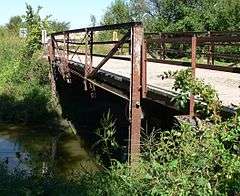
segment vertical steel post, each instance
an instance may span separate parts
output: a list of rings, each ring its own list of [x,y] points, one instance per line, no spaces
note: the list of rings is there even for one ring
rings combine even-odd
[[[71,83],[70,69],[69,66],[69,33],[64,33],[64,60],[63,64],[64,62],[64,67],[63,72],[64,70],[64,76],[67,82],[67,83]]]
[[[92,70],[92,57],[93,59],[92,55],[93,45],[92,46],[93,38],[93,32],[88,30],[89,29],[86,29],[86,33],[85,50],[85,61],[84,72],[84,76],[86,79],[91,72]],[[85,79],[84,84],[84,88],[86,92],[88,89],[87,82]]]
[[[214,50],[214,42],[212,41],[210,41],[210,45],[208,47],[208,55],[207,64],[210,65],[214,65],[214,58],[213,54]],[[208,35],[208,37],[211,37],[212,34],[209,30]]]
[[[162,37],[162,33],[159,34],[160,40],[160,60],[163,60],[163,52],[164,54],[163,50],[163,46]]]
[[[48,47],[49,52],[48,50],[49,57],[49,60],[51,64],[53,63],[55,56],[55,52],[54,39],[52,35],[51,36],[49,43],[49,49]]]
[[[165,35],[161,33],[159,34],[160,40],[160,58],[161,60],[165,60],[166,58],[166,51],[165,53],[166,47],[164,39],[165,41]]]
[[[132,164],[138,161],[140,153],[140,139],[141,121],[141,117],[142,113],[141,108],[141,70],[142,58],[143,32],[143,26],[138,24],[133,26],[131,32],[131,71],[130,92],[129,114],[130,119],[129,136],[130,136],[129,141],[129,155],[128,159],[130,164]]]
[[[197,37],[195,36],[193,37],[192,38],[192,52],[191,59],[192,57],[191,61],[193,62],[191,62],[192,68],[192,79],[194,80],[196,76],[196,55],[197,41]],[[195,99],[193,94],[190,95],[190,100],[189,113],[191,118],[193,118],[195,115]]]
[[[215,48],[214,41],[212,41],[211,44],[211,64],[213,65],[215,64],[214,60],[215,62],[214,56],[214,52]]]
[[[91,69],[92,69],[93,55],[93,31],[91,31],[90,34],[90,49],[91,63]]]
[[[142,50],[142,56],[141,71],[141,91],[142,89],[141,96],[142,98],[146,98],[147,90],[147,53],[146,44],[147,46],[146,40],[143,41]]]
[[[164,40],[162,44],[163,54],[162,53],[163,59],[164,60],[166,60],[166,46],[165,42],[166,36],[164,33],[162,36],[163,39],[164,37]]]
[[[131,40],[128,45],[128,54],[131,55]]]
[[[56,75],[55,71],[56,67],[54,66],[56,66],[54,61],[55,59],[55,49],[54,42],[54,38],[51,34],[51,37],[49,41],[49,47],[48,45],[49,49],[48,47],[49,52],[48,50],[49,57],[48,57],[50,65],[50,71],[49,76],[51,84],[51,91],[53,96],[56,96],[56,91],[57,93],[56,86],[56,80],[55,82]]]
[[[211,56],[212,58],[211,53],[211,45],[212,44],[208,45],[208,53],[207,60],[207,64],[210,65],[211,61]],[[211,35],[211,33],[209,30],[208,32],[208,37],[212,36]]]
[[[66,45],[66,53],[67,61],[69,61],[69,45],[70,37],[68,32],[66,35],[67,44]]]

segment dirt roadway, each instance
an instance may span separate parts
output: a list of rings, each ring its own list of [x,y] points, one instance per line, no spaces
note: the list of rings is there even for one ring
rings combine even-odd
[[[240,87],[239,89],[240,81],[240,74],[211,70],[197,68],[196,73],[197,78],[203,79],[207,83],[214,87],[217,91],[220,99],[223,103],[223,105],[230,108],[234,108],[233,105],[240,106]],[[158,76],[169,70],[173,71],[177,70],[186,69],[186,67],[164,64],[148,62],[147,67],[147,83],[149,86],[149,88],[160,88],[165,90],[174,92],[172,89],[174,79],[169,79],[163,80]],[[115,73],[122,76],[130,77],[130,62],[128,61],[114,59],[110,59],[102,68],[104,70]],[[93,57],[93,66],[96,66],[103,58],[99,57]],[[84,63],[84,56],[79,57],[75,56],[72,60]]]

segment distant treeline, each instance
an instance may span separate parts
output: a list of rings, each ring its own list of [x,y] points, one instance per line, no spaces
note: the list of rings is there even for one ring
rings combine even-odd
[[[27,17],[26,19],[26,15],[20,15],[12,16],[7,24],[3,26],[0,26],[0,33],[4,31],[8,30],[8,32],[18,34],[21,27],[22,28],[27,28],[28,30],[29,23],[30,23],[34,24],[36,21],[41,22],[41,28],[47,30],[48,33],[60,31],[69,30],[70,28],[70,22],[62,21],[58,21],[54,19],[51,19],[51,15],[44,17],[46,18],[41,18],[39,14],[42,8],[43,7],[39,6],[38,7],[35,12],[31,6],[31,5],[26,4],[27,11],[26,14],[28,14],[35,13],[31,16],[33,16],[29,22]]]
[[[106,10],[101,20],[101,24],[106,24],[119,23],[133,21],[142,21],[146,27],[146,29],[150,32],[158,31],[163,32],[190,31],[235,31],[240,30],[240,0],[128,0],[130,1],[122,0],[114,0]]]

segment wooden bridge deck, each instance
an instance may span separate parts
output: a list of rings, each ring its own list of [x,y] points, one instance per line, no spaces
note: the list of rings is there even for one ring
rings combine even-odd
[[[197,78],[204,80],[206,84],[209,84],[217,90],[220,99],[225,107],[233,109],[235,107],[240,105],[240,74],[236,73],[226,72],[221,71],[197,68],[196,73]],[[174,71],[184,69],[187,67],[176,65],[172,65],[159,63],[147,62],[147,82],[148,88],[158,91],[160,93],[165,92],[172,96],[177,93],[172,89],[174,81],[174,79],[168,79],[162,80],[159,76],[165,72],[169,70]],[[129,78],[130,77],[131,69],[130,71],[131,66],[129,61],[116,59],[111,59],[102,67],[102,71],[103,70],[122,76]],[[77,57],[75,56],[72,60],[79,63],[81,62],[84,63],[86,57],[82,55]],[[93,67],[97,66],[103,58],[94,56],[93,59]]]

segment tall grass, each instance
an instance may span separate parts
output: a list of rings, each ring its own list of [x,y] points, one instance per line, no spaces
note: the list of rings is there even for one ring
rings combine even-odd
[[[24,49],[26,46],[25,40],[19,38],[15,35],[6,33],[1,33],[0,42],[0,120],[6,121],[23,122],[43,122],[48,119],[51,115],[50,102],[51,98],[50,93],[50,88],[48,84],[48,78],[49,66],[46,60],[43,59],[41,51],[37,51],[32,58],[28,59],[24,59]]]

